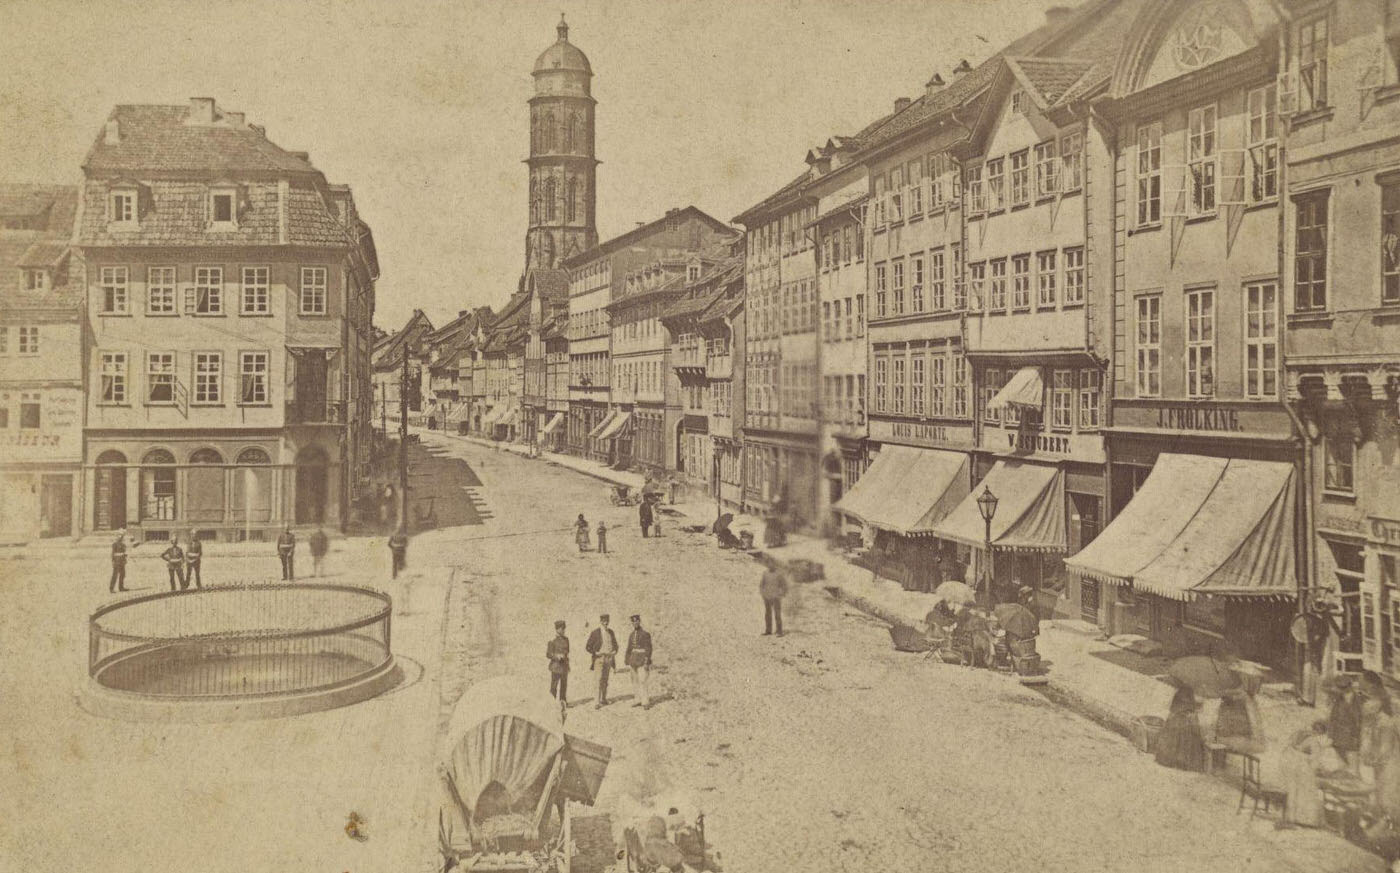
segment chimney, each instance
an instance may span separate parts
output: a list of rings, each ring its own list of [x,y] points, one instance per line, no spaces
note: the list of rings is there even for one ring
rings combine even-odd
[[[932,77],[926,84],[926,97],[932,98],[945,87],[945,83],[940,74],[935,73]]]
[[[304,161],[310,164],[309,152],[303,151],[289,151],[288,154],[293,157]]]
[[[972,71],[972,68],[970,64],[966,59],[962,59],[958,65],[952,72],[955,81],[961,78]]]
[[[458,314],[458,318],[463,318],[469,314],[470,310],[464,309],[463,310],[459,310]]]
[[[266,136],[266,130],[264,125],[249,124],[248,126],[250,130],[252,130],[265,138]]]
[[[907,97],[897,97],[894,102],[894,112],[897,113],[902,111],[910,105],[911,99]]]
[[[246,117],[244,112],[225,112],[224,116],[230,126],[236,129],[242,129],[246,127]]]
[[[1047,24],[1052,26],[1059,25],[1065,22],[1074,11],[1072,7],[1064,6],[1054,6],[1047,9],[1045,13]]]
[[[109,145],[115,145],[119,144],[121,140],[120,131],[120,123],[115,119],[110,119],[105,123],[104,138],[104,144]]]
[[[200,97],[192,97],[190,101],[189,112],[187,119],[187,124],[202,125],[209,125],[213,123],[216,115],[216,103],[214,98]]]

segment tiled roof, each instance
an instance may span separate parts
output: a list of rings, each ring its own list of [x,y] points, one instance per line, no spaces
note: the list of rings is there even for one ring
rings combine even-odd
[[[72,310],[75,314],[83,306],[83,288],[66,284],[62,275],[54,274],[55,286],[45,291],[29,291],[22,288],[23,275],[20,268],[27,252],[36,246],[56,244],[66,249],[66,245],[53,240],[52,235],[36,231],[0,230],[0,310]]]
[[[83,165],[89,173],[103,174],[146,171],[213,171],[233,174],[250,172],[311,173],[318,172],[306,158],[286,151],[269,141],[261,129],[248,125],[238,125],[228,114],[219,113],[213,124],[186,124],[191,111],[188,105],[117,105],[107,119],[117,121],[119,142],[107,143],[105,129],[99,133]]]
[[[567,270],[557,269],[537,269],[531,273],[535,290],[544,298],[567,298],[569,286],[569,275]]]
[[[1087,58],[1024,57],[1014,58],[1007,57],[1007,65],[1027,89],[1037,96],[1042,106],[1054,105],[1092,66],[1094,60]]]
[[[24,268],[50,268],[59,263],[69,250],[69,244],[66,240],[46,239],[40,239],[32,243],[18,260],[17,266]]]
[[[742,212],[733,219],[734,223],[746,224],[745,219],[761,215],[793,197],[810,180],[810,172],[805,170],[775,192]]]
[[[562,263],[566,268],[589,262],[611,252],[630,245],[637,240],[664,229],[666,221],[674,219],[697,218],[722,232],[734,233],[734,229],[692,205],[677,210],[603,242],[594,247],[565,259]]]
[[[79,190],[77,186],[4,183],[0,183],[0,219],[12,219],[43,220],[43,225],[28,228],[67,235],[71,234],[75,215]]]

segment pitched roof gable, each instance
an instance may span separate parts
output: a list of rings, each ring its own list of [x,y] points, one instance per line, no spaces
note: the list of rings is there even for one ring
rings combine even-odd
[[[192,110],[188,105],[117,105],[108,116],[108,124],[116,123],[116,140],[109,140],[105,126],[87,154],[83,166],[89,173],[103,175],[124,172],[220,172],[229,174],[250,173],[319,173],[304,154],[286,151],[269,140],[262,128],[241,122],[241,113],[217,113],[211,124],[190,123]]]
[[[664,229],[666,221],[691,217],[697,218],[721,233],[735,233],[734,229],[695,206],[691,205],[670,212],[663,216],[603,242],[594,247],[565,259],[561,265],[566,268],[572,268],[627,246],[654,233]]]

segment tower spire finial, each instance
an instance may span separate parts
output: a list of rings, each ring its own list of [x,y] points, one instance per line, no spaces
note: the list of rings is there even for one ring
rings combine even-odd
[[[567,42],[568,38],[568,26],[565,20],[565,14],[561,12],[560,22],[557,26],[558,37],[559,41]]]

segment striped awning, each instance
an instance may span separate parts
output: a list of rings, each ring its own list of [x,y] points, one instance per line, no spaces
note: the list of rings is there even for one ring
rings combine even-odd
[[[971,491],[945,519],[934,527],[933,536],[980,548],[985,547],[986,527],[977,500],[984,490],[990,490],[999,501],[991,524],[991,542],[997,550],[1062,553],[1067,552],[1067,530],[1064,473],[1056,466],[1009,459],[998,461],[984,479],[973,487]]]

